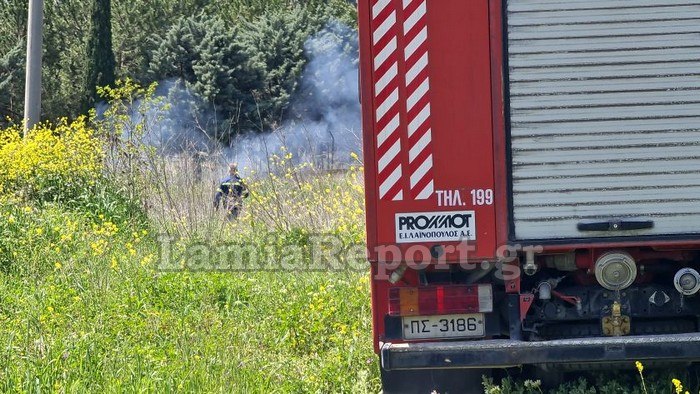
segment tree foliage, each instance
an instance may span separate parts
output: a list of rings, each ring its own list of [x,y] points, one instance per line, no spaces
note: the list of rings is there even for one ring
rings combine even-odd
[[[249,25],[248,33],[246,37],[247,45],[253,52],[252,60],[255,66],[263,71],[262,86],[257,97],[260,117],[263,124],[268,124],[284,117],[284,113],[288,106],[291,98],[297,88],[306,60],[304,56],[304,43],[312,32],[313,28],[308,13],[303,8],[295,8],[291,10],[271,10]]]
[[[0,97],[0,117],[4,118],[8,117],[16,119],[20,117],[23,107],[23,103],[21,93],[22,86],[24,82],[24,63],[25,55],[23,51],[23,45],[17,45],[0,58]]]
[[[85,91],[83,106],[84,113],[95,105],[97,97],[96,87],[112,85],[115,81],[115,59],[112,44],[111,11],[111,0],[94,0],[92,15],[92,22],[90,34],[88,41],[88,55]]]
[[[236,119],[236,124],[245,125],[244,120],[252,117],[255,111],[255,102],[252,92],[261,87],[261,70],[255,68],[251,61],[249,52],[243,45],[235,28],[228,28],[221,19],[197,16],[179,19],[166,33],[153,52],[149,73],[152,80],[177,80],[183,83],[186,90],[194,96],[197,112],[209,110],[216,111],[217,116],[227,119]],[[216,136],[223,134],[209,128],[208,131]],[[180,85],[174,85],[176,89],[181,89]]]
[[[107,0],[62,0],[45,2],[44,61],[43,67],[42,118],[48,120],[63,117],[76,118],[95,103],[90,98],[95,86],[110,84],[117,78],[130,78],[141,83],[180,81],[178,85],[184,86],[197,109],[212,112],[226,128],[228,134],[251,129],[260,130],[270,128],[289,114],[290,102],[299,89],[300,77],[308,60],[305,56],[304,43],[333,19],[353,27],[356,19],[354,2],[345,0],[136,0],[129,2],[111,2]],[[27,2],[18,0],[0,0],[0,127],[8,116],[16,122],[21,120],[21,98],[23,94],[23,49],[26,32]],[[111,4],[111,15],[104,12]],[[219,136],[222,130],[214,130]]]

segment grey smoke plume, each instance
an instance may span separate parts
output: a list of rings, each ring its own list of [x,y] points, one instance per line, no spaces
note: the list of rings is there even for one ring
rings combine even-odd
[[[308,40],[305,45],[306,54],[309,61],[302,76],[300,89],[291,106],[291,116],[280,128],[271,133],[264,134],[248,133],[240,136],[234,140],[226,155],[230,160],[239,162],[239,167],[245,170],[266,171],[268,157],[274,154],[281,155],[285,152],[292,153],[295,163],[310,162],[319,167],[330,169],[345,166],[352,161],[351,153],[361,154],[361,133],[360,108],[358,86],[358,51],[357,34],[353,29],[338,23],[331,23],[323,30]]]
[[[158,84],[156,96],[168,103],[165,111],[152,107],[144,114],[147,118],[156,120],[150,127],[150,132],[145,137],[145,143],[158,147],[163,154],[171,154],[186,151],[208,152],[216,148],[216,143],[205,132],[217,119],[197,104],[197,99],[186,87],[182,80],[168,80]]]
[[[121,138],[125,141],[137,141],[154,147],[164,156],[186,152],[211,152],[217,150],[217,143],[207,135],[206,131],[216,119],[207,111],[198,106],[196,97],[185,87],[183,82],[179,80],[167,80],[159,83],[153,97],[148,100],[139,99],[131,103],[124,103],[126,107],[117,109],[117,114],[107,114],[108,109],[113,109],[107,102],[99,102],[96,106],[97,118],[118,123],[122,133]],[[122,122],[118,116],[126,116],[130,121]]]
[[[134,103],[130,109],[131,124],[142,124],[147,131],[141,141],[156,147],[161,154],[168,156],[184,153],[215,157],[222,161],[222,169],[225,161],[236,161],[244,174],[267,171],[269,156],[291,153],[295,163],[313,163],[316,167],[328,169],[341,168],[352,162],[351,152],[361,156],[360,109],[358,89],[358,50],[357,33],[352,29],[339,23],[331,23],[305,43],[305,52],[309,60],[303,73],[298,91],[292,101],[287,119],[280,128],[268,133],[245,132],[233,140],[230,146],[222,147],[207,135],[207,130],[218,130],[223,119],[217,119],[215,110],[205,111],[182,81],[171,80],[160,82],[155,95],[167,105],[167,110],[158,104]],[[103,113],[106,106],[98,107],[98,113]]]

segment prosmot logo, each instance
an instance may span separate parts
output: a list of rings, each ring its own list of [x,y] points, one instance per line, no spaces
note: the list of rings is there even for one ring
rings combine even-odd
[[[416,213],[396,214],[396,243],[448,242],[470,240],[476,240],[475,211],[453,211],[451,212],[436,212]]]

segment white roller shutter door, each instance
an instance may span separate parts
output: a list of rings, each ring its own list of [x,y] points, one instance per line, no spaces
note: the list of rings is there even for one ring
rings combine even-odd
[[[548,239],[687,234],[700,234],[700,0],[509,0],[507,4],[510,125],[512,157],[513,216],[516,239]],[[599,231],[607,223],[612,229],[631,225],[635,230]],[[647,223],[639,228],[633,226],[641,222]]]

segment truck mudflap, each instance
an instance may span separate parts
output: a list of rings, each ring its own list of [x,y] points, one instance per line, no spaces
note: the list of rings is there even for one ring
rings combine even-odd
[[[383,369],[388,371],[395,370],[457,368],[495,368],[537,364],[614,362],[655,360],[656,361],[689,361],[700,360],[700,333],[683,334],[569,339],[531,342],[503,339],[496,340],[437,342],[402,344],[384,343],[381,349],[381,361]]]

